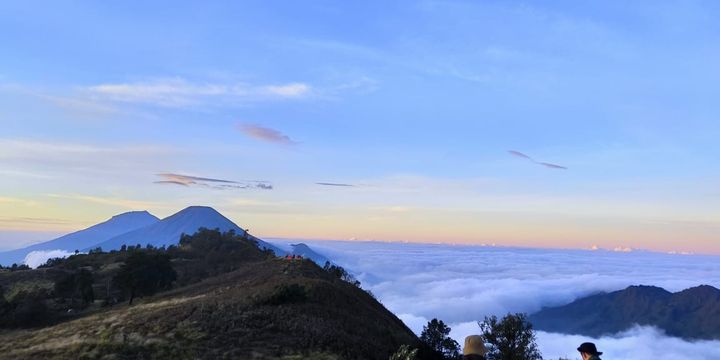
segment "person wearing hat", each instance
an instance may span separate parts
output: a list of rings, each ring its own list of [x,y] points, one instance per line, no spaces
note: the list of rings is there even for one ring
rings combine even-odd
[[[602,352],[598,352],[596,347],[594,343],[589,342],[585,342],[580,345],[577,349],[581,354],[582,360],[601,360],[599,355],[602,355]]]
[[[465,343],[463,349],[463,360],[486,360],[485,356],[486,350],[483,339],[480,335],[470,335],[465,338]]]

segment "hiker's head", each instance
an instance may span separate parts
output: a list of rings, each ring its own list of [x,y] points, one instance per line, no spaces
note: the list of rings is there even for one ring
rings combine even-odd
[[[474,355],[485,356],[486,350],[483,339],[480,335],[471,335],[466,337],[463,349],[463,355]]]
[[[589,342],[585,342],[580,345],[577,349],[581,354],[583,360],[589,359],[592,356],[598,356],[602,354],[602,352],[598,352],[596,347],[594,343]]]

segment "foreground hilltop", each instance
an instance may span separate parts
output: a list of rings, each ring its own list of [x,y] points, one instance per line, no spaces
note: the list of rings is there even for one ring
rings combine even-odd
[[[654,326],[665,331],[668,335],[689,339],[720,339],[720,290],[709,285],[702,285],[674,293],[655,286],[631,286],[623,290],[598,294],[583,298],[564,306],[543,309],[529,318],[537,330],[577,334],[596,337],[608,334],[613,334],[627,330],[636,325]]]
[[[52,291],[44,302],[47,309],[66,306],[72,315],[52,318],[52,324],[28,330],[9,330],[0,334],[0,353],[14,359],[63,358],[165,358],[322,359],[386,359],[403,344],[416,345],[419,340],[398,318],[386,309],[369,293],[309,260],[285,260],[260,249],[253,242],[231,233],[222,235],[218,231],[202,230],[197,235],[184,237],[179,246],[168,249],[133,249],[104,253],[82,254],[54,262],[41,269],[0,273],[6,292],[18,293],[11,288],[20,281],[26,289],[29,283],[51,282],[81,271],[91,271],[96,298],[83,311],[77,301],[63,302]],[[151,297],[139,298],[129,307],[126,293],[105,284],[112,283],[123,263],[142,251],[151,256],[167,256],[177,274],[174,288]],[[113,306],[111,298],[118,300]]]

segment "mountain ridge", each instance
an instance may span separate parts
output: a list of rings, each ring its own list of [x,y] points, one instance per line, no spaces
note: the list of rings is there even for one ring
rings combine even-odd
[[[669,335],[686,339],[720,339],[720,289],[707,285],[696,286],[674,293],[658,287],[639,285],[608,293],[601,293],[578,299],[564,306],[544,308],[529,318],[537,330],[576,334],[597,337],[627,330],[635,325],[654,326],[664,331]]]
[[[277,247],[249,234],[243,229],[211,207],[205,206],[189,206],[153,224],[119,235],[83,250],[89,250],[94,247],[100,247],[106,250],[117,250],[123,245],[135,245],[139,244],[143,246],[149,244],[157,247],[177,244],[182,234],[194,234],[199,228],[217,229],[223,232],[232,230],[239,235],[247,237],[257,242],[262,249],[271,249],[278,257],[286,253]]]
[[[57,238],[28,246],[18,249],[11,250],[0,253],[0,264],[9,265],[22,262],[27,254],[33,251],[52,250],[60,250],[71,251],[83,249],[120,234],[150,225],[161,220],[146,211],[131,211],[112,216],[110,219],[83,229],[61,236]]]

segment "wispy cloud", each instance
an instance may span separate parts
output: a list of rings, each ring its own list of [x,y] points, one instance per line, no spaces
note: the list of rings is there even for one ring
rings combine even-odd
[[[73,224],[70,221],[62,219],[47,218],[29,217],[0,217],[0,224],[19,224],[42,225],[64,225]]]
[[[287,145],[294,145],[298,142],[293,141],[290,137],[275,129],[269,128],[254,124],[239,124],[239,130],[245,135],[249,137],[263,141],[280,144]]]
[[[36,179],[49,179],[53,178],[53,176],[37,173],[25,171],[4,169],[0,171],[0,176],[20,177]]]
[[[20,198],[6,197],[0,197],[0,204],[7,203],[5,204],[19,205],[31,207],[37,206],[38,204],[37,202],[30,200]]]
[[[511,155],[522,158],[527,159],[534,162],[534,160],[529,156],[521,152],[513,150],[510,150],[508,151]]]
[[[555,169],[567,170],[568,168],[564,166],[559,165],[545,162],[541,162],[536,160],[528,155],[518,151],[514,150],[510,150],[507,152],[516,157],[522,158],[530,161],[538,165],[540,165],[548,168]]]
[[[59,199],[64,199],[88,202],[98,204],[115,206],[135,210],[143,210],[152,209],[165,208],[168,206],[155,202],[138,200],[134,200],[114,197],[105,197],[76,194],[48,194],[48,197]]]
[[[314,184],[323,186],[342,187],[354,187],[357,185],[343,183],[339,183],[321,182],[317,182]]]
[[[165,107],[188,107],[205,104],[223,104],[228,105],[267,100],[294,99],[306,97],[312,94],[312,87],[308,84],[296,82],[283,84],[257,85],[242,83],[193,82],[180,78],[171,78],[129,83],[107,83],[86,87],[85,90],[91,98],[116,102],[135,103],[153,105]]]
[[[187,187],[196,186],[219,190],[240,189],[250,189],[271,190],[273,189],[273,185],[266,181],[248,180],[238,181],[203,177],[193,176],[171,173],[158,173],[157,176],[163,179],[154,182],[154,183],[164,185],[177,185]]]
[[[561,169],[565,170],[568,168],[563,166],[555,164],[543,162],[539,162],[538,164],[549,168],[556,169]]]
[[[119,113],[120,109],[107,103],[97,101],[90,99],[74,96],[61,96],[38,93],[35,95],[61,108],[69,111],[73,114],[85,116],[99,117],[103,117]]]
[[[3,166],[3,171],[31,174],[35,177],[50,177],[44,173],[50,170],[79,170],[98,171],[102,169],[119,168],[131,168],[136,169],[142,165],[147,165],[156,161],[167,161],[184,150],[167,146],[147,144],[133,145],[116,145],[79,143],[56,141],[46,141],[31,139],[0,139],[0,162]]]
[[[299,97],[307,95],[311,90],[310,86],[306,84],[302,83],[289,83],[291,84],[279,85],[274,85],[266,86],[262,88],[267,94],[276,96],[287,97]]]

